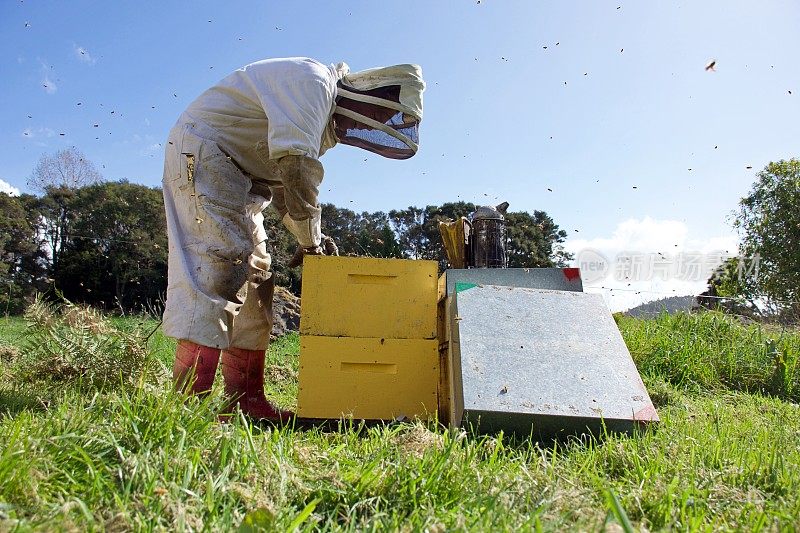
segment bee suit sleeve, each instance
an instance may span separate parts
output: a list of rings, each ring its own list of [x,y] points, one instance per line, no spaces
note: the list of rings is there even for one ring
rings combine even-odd
[[[324,175],[323,167],[319,160],[321,140],[330,120],[335,103],[337,75],[331,69],[315,62],[310,63],[299,60],[285,63],[285,72],[272,72],[257,81],[262,87],[257,91],[268,121],[267,141],[270,163],[282,185],[284,205],[280,205],[280,198],[276,198],[276,207],[281,215],[283,223],[303,248],[319,246],[321,239],[321,209],[318,202],[319,187]]]
[[[288,155],[281,158],[278,163],[282,184],[281,191],[274,196],[275,205],[282,218],[283,223],[296,238],[300,246],[307,248],[319,246],[321,241],[321,209],[318,203],[319,185],[323,178],[324,171],[321,163],[316,159],[298,155]]]

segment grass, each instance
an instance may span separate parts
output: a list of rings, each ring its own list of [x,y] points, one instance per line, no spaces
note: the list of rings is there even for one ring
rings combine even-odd
[[[23,342],[27,326],[25,320],[19,316],[5,316],[0,318],[0,346],[5,347],[18,346]]]
[[[799,334],[742,325],[727,316],[710,313],[643,320],[623,319],[619,325],[663,419],[658,429],[635,437],[609,436],[603,439],[541,444],[500,435],[478,436],[418,422],[367,427],[343,423],[337,431],[257,428],[240,419],[225,425],[216,422],[218,394],[201,403],[171,394],[166,378],[175,343],[156,332],[147,340],[147,353],[163,364],[161,373],[138,387],[95,388],[84,382],[64,385],[46,406],[13,401],[16,394],[37,395],[17,382],[13,363],[0,362],[0,441],[0,530],[288,530],[366,530],[445,531],[678,529],[683,530],[793,530],[800,519],[800,411],[797,402]],[[268,390],[285,406],[293,406],[296,390],[298,336],[289,335],[272,344],[267,364]],[[20,319],[12,319],[0,328],[0,343],[24,352],[31,333]],[[158,322],[132,318],[110,323],[123,331],[152,331]]]
[[[716,390],[723,389],[765,394],[796,402],[800,401],[800,368],[797,363],[800,356],[800,336],[796,330],[785,331],[756,324],[744,326],[733,318],[717,313],[710,312],[698,314],[680,314],[662,317],[656,320],[641,320],[622,318],[619,326],[641,373],[656,379],[661,379],[686,389]]]

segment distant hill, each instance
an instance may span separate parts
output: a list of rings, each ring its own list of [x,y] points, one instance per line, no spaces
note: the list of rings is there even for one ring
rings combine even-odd
[[[669,314],[673,314],[679,312],[687,312],[696,306],[696,297],[692,296],[672,296],[639,305],[624,312],[625,315],[640,318],[651,318],[656,316],[665,311]]]

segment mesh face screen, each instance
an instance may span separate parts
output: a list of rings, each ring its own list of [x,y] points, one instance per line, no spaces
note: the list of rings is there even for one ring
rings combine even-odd
[[[389,158],[398,159],[408,159],[416,153],[403,141],[381,130],[377,130],[343,116],[342,119],[337,118],[337,131],[341,143],[359,147]],[[405,122],[403,112],[396,112],[385,124],[415,143],[419,142],[418,121]]]
[[[386,157],[396,159],[406,159],[412,157],[415,152],[405,142],[383,131],[375,129],[354,119],[335,113],[334,118],[335,132],[340,143],[359,147]],[[407,138],[415,144],[419,144],[419,120],[396,110],[376,104],[353,99],[345,96],[339,96],[336,106],[350,110],[376,121],[383,123]],[[390,85],[367,90],[359,90],[345,85],[340,81],[338,86],[351,92],[399,103],[401,89],[400,85]]]
[[[406,143],[382,131],[368,128],[348,128],[345,135],[379,146],[402,149],[407,147]],[[399,112],[385,123],[417,144],[418,142],[418,127],[416,123],[405,123],[403,120],[403,113]]]

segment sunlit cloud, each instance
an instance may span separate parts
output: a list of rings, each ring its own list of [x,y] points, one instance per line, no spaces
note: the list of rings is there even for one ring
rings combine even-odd
[[[87,49],[83,47],[73,43],[73,49],[75,57],[82,62],[90,65],[94,65],[96,63],[97,59],[91,55]]]
[[[5,193],[12,196],[19,196],[20,190],[2,179],[0,179],[0,192]]]
[[[565,243],[565,248],[576,256],[576,266],[581,267],[586,291],[601,293],[609,307],[614,311],[626,310],[642,303],[671,296],[696,295],[706,290],[708,278],[725,258],[738,255],[738,241],[734,233],[703,239],[693,238],[690,229],[684,222],[673,220],[659,220],[646,217],[642,219],[629,219],[618,224],[612,235],[588,239],[571,239]]]

